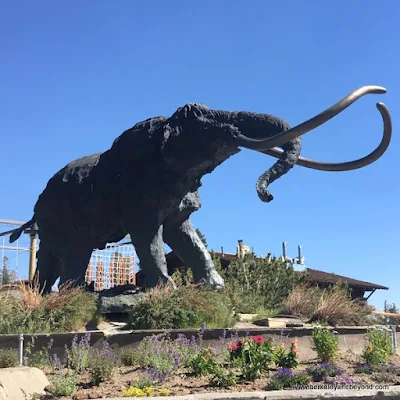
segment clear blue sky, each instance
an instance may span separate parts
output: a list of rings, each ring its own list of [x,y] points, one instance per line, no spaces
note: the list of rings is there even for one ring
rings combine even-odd
[[[400,83],[399,77],[400,3],[394,0],[383,2],[359,0],[326,2],[314,0],[302,1],[162,1],[23,1],[1,2],[0,15],[0,121],[1,177],[0,218],[28,220],[39,195],[52,175],[70,161],[81,156],[106,150],[122,131],[149,117],[170,114],[186,102],[202,102],[212,108],[272,113],[295,125],[329,106],[353,90],[364,85],[383,85],[389,90],[386,95],[365,97],[332,121],[304,137],[303,156],[327,161],[345,161],[365,155],[379,143],[383,125],[374,104],[381,100],[388,105],[393,116],[394,136],[388,152],[376,163],[364,169],[343,173],[325,173],[296,167],[270,187],[276,199],[267,205],[259,201],[255,189],[256,180],[275,160],[245,149],[204,178],[201,190],[203,208],[193,216],[193,222],[205,235],[211,248],[234,252],[237,239],[242,239],[259,254],[281,254],[281,242],[287,240],[290,254],[295,255],[297,244],[302,244],[307,266],[389,286],[390,292],[379,291],[370,298],[381,309],[385,298],[400,305],[400,272],[398,264],[399,234],[399,199],[398,156],[400,149],[397,121],[399,117]]]

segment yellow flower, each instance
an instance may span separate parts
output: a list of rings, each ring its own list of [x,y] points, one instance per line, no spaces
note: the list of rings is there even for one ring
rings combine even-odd
[[[146,394],[142,389],[135,387],[130,387],[129,389],[125,389],[122,393],[123,397],[145,397],[146,395]]]
[[[165,388],[166,389],[160,389],[158,390],[158,394],[161,396],[169,396],[171,392],[170,390]]]
[[[374,351],[373,350],[373,347],[370,343],[368,346],[369,353],[370,352]]]
[[[144,393],[148,396],[150,396],[154,394],[154,387],[145,387],[143,391],[144,391]]]

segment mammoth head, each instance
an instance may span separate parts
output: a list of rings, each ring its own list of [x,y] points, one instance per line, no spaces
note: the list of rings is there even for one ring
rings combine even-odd
[[[259,198],[266,203],[274,198],[267,189],[268,185],[290,170],[295,164],[309,168],[327,171],[346,171],[364,167],[372,163],[382,156],[387,149],[391,140],[392,126],[389,111],[383,103],[378,103],[377,107],[382,117],[384,126],[382,139],[378,147],[368,155],[360,159],[347,162],[335,163],[328,163],[316,161],[300,157],[301,144],[300,137],[330,120],[366,94],[381,94],[386,93],[386,89],[378,86],[365,86],[353,92],[329,108],[312,118],[292,128],[283,120],[268,114],[261,114],[246,112],[236,112],[212,110],[201,104],[188,104],[180,108],[169,118],[164,126],[164,146],[162,151],[164,159],[171,166],[175,165],[179,168],[197,169],[198,174],[202,175],[213,170],[216,166],[232,155],[238,152],[240,147],[258,151],[280,159],[258,179],[256,188]]]

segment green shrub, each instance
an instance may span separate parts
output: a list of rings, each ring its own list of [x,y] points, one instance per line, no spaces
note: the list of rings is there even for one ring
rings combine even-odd
[[[98,385],[99,383],[109,381],[114,373],[118,365],[118,358],[114,351],[110,349],[109,344],[105,341],[102,342],[102,348],[98,349],[91,349],[89,355],[87,368],[91,377],[91,381],[94,385]]]
[[[287,351],[282,344],[274,347],[273,357],[275,365],[282,368],[297,368],[299,364],[298,344],[297,339],[292,341],[290,347]]]
[[[19,360],[18,353],[16,350],[12,349],[0,349],[0,368],[6,368],[17,367],[19,364]]]
[[[170,284],[159,286],[147,292],[141,300],[132,308],[129,319],[128,328],[133,329],[171,329],[200,328],[204,322],[211,328],[233,327],[237,319],[234,317],[233,307],[228,297],[221,291],[216,291],[206,286],[180,285],[175,291]]]
[[[63,375],[58,376],[56,380],[51,384],[49,389],[49,393],[56,397],[73,396],[76,390],[77,380],[75,375],[71,374]]]
[[[195,376],[204,376],[212,374],[216,371],[219,366],[219,363],[216,357],[215,352],[210,349],[202,349],[188,360],[187,366],[193,370]]]
[[[120,358],[122,365],[127,366],[134,366],[138,364],[138,359],[137,350],[135,347],[131,346],[130,347],[121,349],[119,353]]]
[[[338,337],[332,332],[326,328],[314,328],[312,336],[312,349],[316,351],[321,361],[326,362],[332,361],[336,358],[338,350]]]
[[[364,347],[362,355],[363,358],[366,363],[371,366],[376,366],[387,362],[389,358],[393,353],[390,334],[386,330],[378,329],[372,329],[367,334],[368,344]]]
[[[44,333],[70,332],[85,327],[88,322],[96,318],[97,310],[97,295],[85,292],[82,288],[72,288],[67,285],[63,287],[58,291],[42,297],[39,289],[35,286],[20,285],[21,299],[9,296],[0,296],[0,334],[10,334],[27,333],[31,334]]]
[[[224,279],[225,283],[225,292],[230,297],[237,313],[247,313],[262,314],[267,310],[279,310],[282,306],[284,301],[292,290],[299,284],[305,281],[305,276],[302,274],[296,274],[292,266],[275,258],[270,258],[263,259],[257,258],[252,254],[247,254],[243,257],[231,263],[227,269],[222,270],[220,260],[214,258],[214,262],[218,270]]]

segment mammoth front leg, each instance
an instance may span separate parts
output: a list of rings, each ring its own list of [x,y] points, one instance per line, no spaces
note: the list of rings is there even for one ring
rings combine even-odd
[[[131,239],[139,258],[141,266],[145,275],[145,281],[144,286],[147,288],[153,288],[159,283],[170,282],[174,287],[176,286],[171,278],[168,274],[167,264],[164,251],[163,232],[163,226],[151,227],[151,225],[138,232],[130,233]]]
[[[174,250],[185,266],[192,269],[195,281],[198,282],[204,279],[209,284],[214,288],[219,289],[224,287],[224,282],[222,278],[217,272],[211,257],[202,241],[199,237],[190,220],[186,219],[181,223],[178,218],[168,219],[164,225],[164,241]]]

